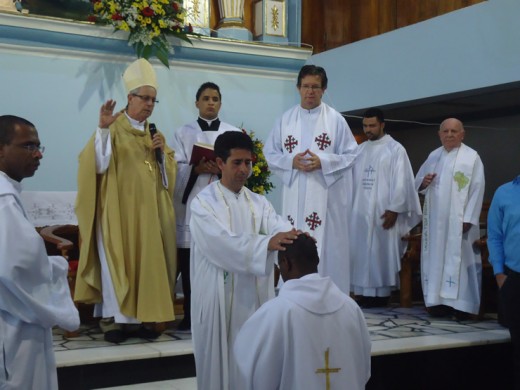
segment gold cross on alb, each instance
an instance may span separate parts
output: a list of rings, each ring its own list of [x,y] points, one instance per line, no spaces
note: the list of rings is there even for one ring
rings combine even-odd
[[[330,390],[330,373],[337,373],[342,369],[340,368],[329,368],[329,347],[325,352],[325,366],[326,367],[317,369],[316,372],[318,374],[325,374],[326,376],[326,390]]]

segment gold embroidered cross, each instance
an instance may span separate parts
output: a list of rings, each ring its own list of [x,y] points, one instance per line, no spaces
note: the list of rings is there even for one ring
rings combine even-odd
[[[325,366],[326,367],[317,369],[316,372],[318,374],[325,374],[326,376],[326,390],[330,390],[330,373],[337,373],[342,369],[340,368],[329,368],[329,347],[325,352]]]

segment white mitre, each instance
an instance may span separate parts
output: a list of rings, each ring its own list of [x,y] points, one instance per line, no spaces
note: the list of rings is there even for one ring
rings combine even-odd
[[[126,89],[128,93],[142,86],[150,86],[158,90],[155,71],[150,63],[144,58],[140,58],[132,63],[128,67],[123,74],[123,78],[125,85]]]

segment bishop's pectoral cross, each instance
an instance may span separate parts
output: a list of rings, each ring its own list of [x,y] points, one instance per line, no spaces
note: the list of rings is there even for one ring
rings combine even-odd
[[[325,374],[326,376],[326,390],[330,390],[330,373],[337,373],[342,369],[340,368],[329,368],[329,347],[325,352],[325,367],[323,368],[316,369],[315,373],[320,374]]]

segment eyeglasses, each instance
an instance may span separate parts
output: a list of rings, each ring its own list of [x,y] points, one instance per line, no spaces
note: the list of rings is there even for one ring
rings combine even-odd
[[[26,144],[24,145],[13,145],[21,148],[23,148],[27,150],[31,153],[36,153],[34,152],[39,151],[39,153],[43,154],[45,150],[45,146],[43,146],[32,144]]]
[[[311,85],[312,86],[307,85],[303,85],[299,88],[305,91],[312,90],[313,92],[319,90],[323,89],[322,88],[321,86]]]
[[[134,96],[138,97],[147,103],[151,102],[151,103],[155,104],[160,103],[158,102],[160,101],[153,97],[140,95],[138,94],[131,94]]]

